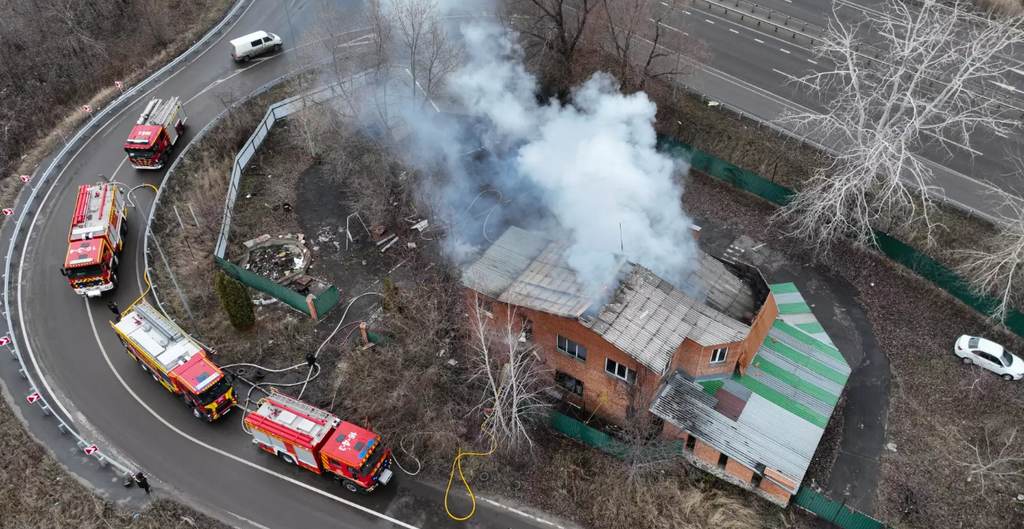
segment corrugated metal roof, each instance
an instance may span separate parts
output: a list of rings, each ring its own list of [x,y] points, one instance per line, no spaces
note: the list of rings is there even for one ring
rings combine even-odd
[[[824,340],[809,335],[780,319],[770,329],[769,336],[756,353],[744,377],[735,375],[710,394],[707,386],[688,381],[678,370],[660,391],[651,407],[652,412],[749,468],[754,468],[760,464],[794,478],[797,485],[802,481],[821,436],[850,372],[848,365],[826,336]],[[730,419],[736,398],[748,391],[748,399],[737,420]],[[799,294],[791,283],[777,286],[790,299]],[[804,314],[801,326],[820,325],[812,314],[809,321]]]
[[[689,338],[702,345],[709,346],[739,341],[746,337],[750,327],[736,320],[754,307],[752,289],[718,260],[701,251],[700,266],[689,276],[687,285],[700,300],[676,288],[643,266],[627,262],[621,255],[616,277],[609,277],[609,283],[619,285],[606,303],[596,311],[592,300],[604,296],[603,292],[588,293],[576,279],[576,274],[565,260],[566,244],[511,226],[463,275],[463,285],[486,296],[508,303],[565,317],[580,318],[580,322],[653,371],[661,372],[684,339]]]
[[[520,276],[552,241],[514,226],[509,229],[485,251],[483,255],[463,273],[463,285],[486,296],[497,299]]]
[[[702,304],[669,284],[647,269],[635,264],[613,296],[601,309],[594,320],[582,323],[599,334],[611,343],[656,373],[662,372],[677,348],[687,337],[703,345],[715,345],[733,342],[744,339],[751,328]]]
[[[746,400],[741,399],[722,388],[717,391],[714,396],[717,400],[715,409],[724,416],[734,421],[738,420],[746,404]]]

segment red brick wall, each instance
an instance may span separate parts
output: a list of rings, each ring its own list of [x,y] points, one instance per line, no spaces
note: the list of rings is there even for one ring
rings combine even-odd
[[[697,457],[715,467],[717,467],[721,453],[712,447],[697,439],[695,442],[693,454]]]
[[[672,424],[668,422],[665,422],[662,434],[665,439],[670,440],[682,439],[685,443],[688,439],[688,434],[684,431],[676,427]]]
[[[751,327],[751,331],[746,339],[742,343],[740,354],[738,358],[740,371],[741,375],[745,374],[746,369],[749,365],[756,352],[768,334],[769,330],[774,323],[779,314],[779,310],[775,299],[773,293],[769,292],[768,296],[754,320]]]
[[[670,371],[676,368],[681,368],[694,377],[732,372],[735,368],[738,356],[737,350],[741,342],[737,342],[710,347],[704,347],[690,339],[686,339],[675,352],[672,359]],[[713,350],[720,347],[729,347],[725,364],[711,366],[710,362]]]
[[[743,481],[748,483],[753,479],[754,471],[731,459],[727,460],[725,471],[729,474]]]
[[[789,502],[791,495],[789,492],[773,482],[767,479],[763,479],[759,488],[769,494],[785,502]]]
[[[531,320],[533,329],[533,340],[539,354],[550,368],[567,374],[583,382],[584,389],[583,404],[588,411],[597,410],[596,415],[620,424],[624,423],[629,400],[627,390],[631,387],[623,381],[605,374],[605,359],[608,358],[637,372],[637,387],[644,395],[643,402],[648,402],[658,388],[659,374],[655,374],[573,318],[567,318],[520,307],[513,307],[480,295],[480,299],[491,300],[493,318],[484,318],[498,330],[507,323],[510,316],[517,334],[520,329],[521,316]],[[586,348],[588,357],[584,362],[557,350],[557,338],[558,334]],[[466,302],[470,320],[474,319],[477,293],[466,288]],[[645,407],[641,411],[645,414],[649,413]]]

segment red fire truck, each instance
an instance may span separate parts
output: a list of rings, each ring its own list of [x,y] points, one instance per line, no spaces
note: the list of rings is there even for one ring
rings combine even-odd
[[[102,292],[114,289],[118,283],[117,271],[119,260],[118,256],[123,247],[128,226],[126,216],[127,212],[124,191],[114,183],[101,183],[80,186],[74,215],[68,237],[69,247],[61,273],[66,276],[77,294],[92,297],[100,296]]]
[[[154,99],[147,105],[126,141],[125,148],[132,166],[137,169],[161,169],[169,158],[172,147],[184,132],[184,125],[187,118],[179,98],[175,97],[167,100]]]
[[[132,306],[118,322],[111,324],[128,353],[158,382],[171,392],[179,396],[191,409],[196,418],[211,422],[229,412],[237,401],[232,387],[220,369],[208,359],[204,350],[178,327],[145,302],[141,301]]]
[[[295,464],[319,474],[327,474],[351,492],[366,493],[388,483],[393,475],[390,468],[392,461],[390,449],[383,447],[379,436],[363,428],[341,420],[330,413],[278,392],[272,392],[270,396],[261,400],[256,411],[249,413],[244,420],[246,427],[253,436],[253,442],[263,449],[280,457],[290,464]]]

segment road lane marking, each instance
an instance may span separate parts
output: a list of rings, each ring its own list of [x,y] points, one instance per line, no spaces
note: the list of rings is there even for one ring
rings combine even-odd
[[[729,31],[735,34],[739,34],[740,33],[736,30],[731,28],[729,28]]]
[[[1004,89],[1010,91],[1015,92],[1019,91],[1014,87],[1000,82],[994,81],[993,80],[993,84]]]
[[[128,160],[128,156],[126,155],[122,160],[121,162],[115,170],[111,175],[109,179],[111,181],[115,181],[116,179],[116,175],[120,169],[124,166],[125,162]]]
[[[189,435],[172,424],[157,413],[130,388],[114,366],[99,336],[92,313],[90,305],[86,299],[85,305],[91,327],[97,344],[109,368],[124,388],[135,400],[142,407],[167,428],[195,444],[244,465],[308,490],[349,507],[377,517],[381,519],[408,529],[420,529],[416,527],[363,506],[349,501],[322,490],[246,460],[238,456],[206,443]]]
[[[791,52],[789,50],[782,48],[780,48],[781,51],[787,54],[790,54]]]
[[[705,19],[706,22],[713,25],[716,23],[708,19]]]
[[[19,317],[22,333],[25,338],[24,345],[33,364],[38,377],[46,392],[53,397],[53,402],[64,413],[70,424],[75,424],[74,418],[60,401],[49,385],[40,365],[35,356],[25,319],[25,312],[23,308],[23,298],[22,287],[25,282],[20,280],[25,268],[25,259],[28,249],[27,244],[39,219],[39,215],[59,180],[75,159],[93,139],[133,106],[173,78],[186,68],[179,68],[164,80],[157,82],[155,86],[138,97],[134,102],[126,104],[124,108],[113,116],[94,133],[88,137],[72,156],[53,180],[35,212],[26,232],[26,244],[22,251],[19,261],[18,270],[19,279],[17,292]],[[186,62],[192,64],[210,50],[226,36],[227,32],[210,42],[209,46],[194,59]],[[240,21],[255,2],[248,5],[238,16],[234,22],[225,25],[224,29],[230,29]]]
[[[760,40],[761,39],[754,38],[755,41],[759,43],[764,44],[764,41]]]
[[[786,73],[776,69],[772,68],[772,72],[773,71],[784,76],[789,77],[789,74]]]
[[[816,65],[818,64],[815,60],[809,59],[807,59],[808,62]]]

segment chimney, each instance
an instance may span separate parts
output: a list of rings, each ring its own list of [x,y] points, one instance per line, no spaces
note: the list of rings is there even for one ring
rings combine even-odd
[[[696,225],[691,225],[691,231],[695,242],[699,242],[701,227],[700,227]]]

